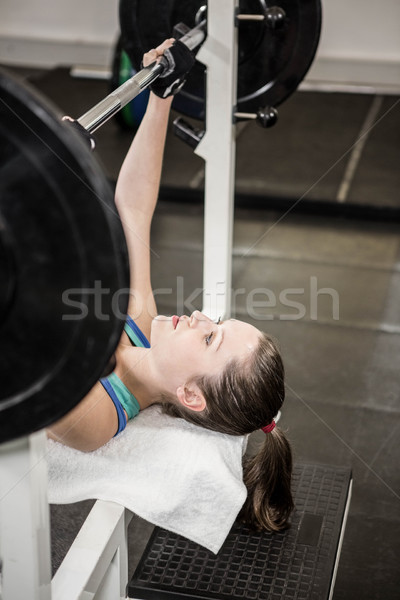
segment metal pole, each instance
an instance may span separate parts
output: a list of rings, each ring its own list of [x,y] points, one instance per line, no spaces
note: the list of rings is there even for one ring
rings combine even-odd
[[[156,80],[162,73],[165,67],[160,63],[153,63],[141,70],[78,119],[79,124],[85,128],[89,133],[93,133],[103,124]],[[192,29],[179,40],[192,50],[201,44],[205,38],[205,27],[206,21],[202,21],[199,25]]]
[[[113,502],[97,500],[59,568],[53,578],[51,586],[52,592],[52,600],[81,600],[85,599],[108,600],[119,600],[125,597],[128,580],[127,527],[132,518],[132,513],[122,506]]]
[[[140,71],[115,90],[105,98],[79,118],[78,121],[89,133],[93,133],[102,125],[147,87],[162,73],[163,69],[162,65],[154,63]]]
[[[229,318],[231,309],[232,234],[233,230],[235,159],[236,138],[232,115],[236,102],[237,72],[237,28],[235,24],[235,17],[238,6],[238,0],[208,0],[208,25],[207,39],[197,55],[198,60],[207,66],[206,104],[206,132],[194,152],[205,160],[205,210],[203,276],[203,312],[212,318]]]

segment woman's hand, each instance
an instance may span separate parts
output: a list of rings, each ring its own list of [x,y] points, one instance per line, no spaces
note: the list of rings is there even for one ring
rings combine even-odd
[[[152,62],[159,62],[165,51],[169,48],[171,48],[175,41],[175,38],[170,38],[161,43],[157,48],[149,50],[148,52],[143,55],[143,67],[149,66]]]
[[[161,63],[164,67],[162,74],[151,84],[150,89],[158,96],[162,98],[166,98],[174,95],[180,91],[186,80],[186,76],[188,72],[192,67],[195,61],[194,53],[182,42],[173,38],[169,38],[156,48],[151,50],[144,55],[143,60],[143,65],[147,66],[155,62]]]

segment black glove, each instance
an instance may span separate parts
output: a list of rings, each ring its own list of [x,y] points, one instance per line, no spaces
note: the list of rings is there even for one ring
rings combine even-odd
[[[160,62],[164,65],[165,69],[163,73],[154,81],[150,88],[156,95],[162,98],[167,98],[168,96],[177,94],[183,86],[186,80],[185,76],[192,67],[195,61],[194,53],[183,43],[178,40],[164,52]]]

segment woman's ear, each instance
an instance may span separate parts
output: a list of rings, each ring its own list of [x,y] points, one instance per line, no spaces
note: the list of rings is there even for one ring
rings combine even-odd
[[[191,410],[198,412],[203,411],[206,407],[206,401],[203,394],[196,384],[191,383],[187,385],[178,387],[176,393],[178,400],[182,405]]]

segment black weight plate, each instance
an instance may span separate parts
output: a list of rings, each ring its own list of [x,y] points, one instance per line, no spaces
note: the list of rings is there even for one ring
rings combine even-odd
[[[239,112],[256,112],[262,106],[278,106],[295,90],[306,74],[313,60],[319,41],[321,22],[321,7],[320,0],[281,0],[276,4],[285,11],[286,17],[283,27],[274,30],[268,28],[261,22],[239,22],[238,75],[237,104]],[[120,0],[120,23],[123,46],[134,65],[138,69],[144,52],[156,46],[172,34],[173,26],[179,22],[183,22],[190,27],[195,27],[195,16],[200,7],[206,5],[206,0],[169,0],[162,2],[155,0]],[[196,62],[182,90],[174,100],[174,109],[196,118],[204,118],[204,66]],[[239,13],[262,14],[260,0],[239,0]]]
[[[45,427],[60,418],[79,402],[100,376],[115,348],[122,332],[128,297],[120,295],[118,291],[129,287],[127,253],[121,225],[114,206],[112,192],[98,164],[77,133],[61,121],[61,116],[36,94],[0,70],[0,296],[0,443]]]

